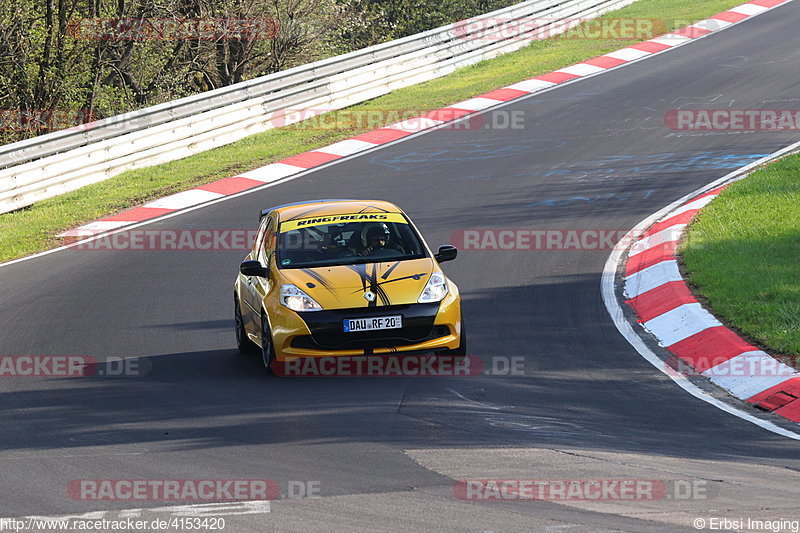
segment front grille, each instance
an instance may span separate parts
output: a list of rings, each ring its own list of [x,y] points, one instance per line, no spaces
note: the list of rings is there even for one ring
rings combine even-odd
[[[305,313],[301,315],[311,331],[311,336],[299,336],[293,339],[292,346],[297,348],[320,349],[348,349],[379,348],[414,344],[449,334],[449,327],[433,325],[439,307],[438,303],[341,310],[334,310]],[[342,321],[346,318],[366,318],[400,313],[403,317],[403,327],[399,329],[344,333]]]

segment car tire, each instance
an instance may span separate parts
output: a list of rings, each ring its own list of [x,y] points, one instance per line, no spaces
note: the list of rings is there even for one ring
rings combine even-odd
[[[240,303],[237,295],[234,294],[234,308],[235,330],[237,347],[240,353],[247,354],[254,353],[256,346],[248,337],[244,325],[244,321],[242,316]]]
[[[272,364],[274,361],[274,349],[268,320],[265,312],[261,317],[261,355],[263,367],[267,373],[272,373]]]

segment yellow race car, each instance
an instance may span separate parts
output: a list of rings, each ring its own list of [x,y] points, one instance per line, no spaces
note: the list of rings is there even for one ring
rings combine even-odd
[[[457,252],[454,246],[442,245],[434,255],[410,220],[397,206],[385,201],[339,200],[318,200],[283,205],[262,211],[260,225],[252,249],[241,265],[234,292],[236,338],[239,351],[260,350],[265,368],[301,357],[357,356],[402,353],[433,353],[460,356],[466,354],[466,338],[462,319],[458,287],[442,273],[439,263],[455,259]]]

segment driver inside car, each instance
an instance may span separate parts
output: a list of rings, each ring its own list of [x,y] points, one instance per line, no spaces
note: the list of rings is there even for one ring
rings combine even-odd
[[[360,256],[367,256],[384,255],[385,251],[395,251],[399,250],[397,246],[392,243],[390,238],[391,234],[387,225],[382,223],[369,228],[366,233],[366,239],[367,245],[356,253]]]

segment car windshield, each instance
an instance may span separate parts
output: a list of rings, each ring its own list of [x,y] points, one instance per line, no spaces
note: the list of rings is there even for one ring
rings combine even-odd
[[[303,268],[414,259],[425,257],[426,253],[421,241],[412,227],[401,213],[386,213],[382,214],[348,214],[282,221],[277,241],[277,265],[281,268]]]

